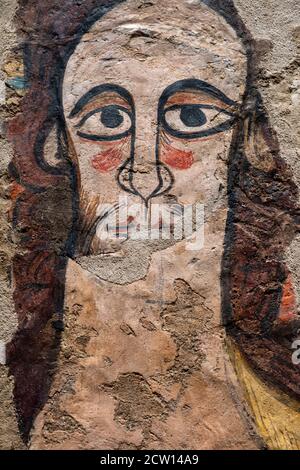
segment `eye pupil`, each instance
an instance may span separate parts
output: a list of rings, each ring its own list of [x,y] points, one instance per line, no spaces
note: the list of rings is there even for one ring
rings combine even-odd
[[[100,119],[103,125],[108,128],[116,128],[122,124],[124,120],[124,118],[121,114],[119,110],[114,107],[107,107],[102,110]]]
[[[207,121],[206,117],[202,110],[197,106],[184,106],[181,111],[180,116],[180,118],[184,125],[188,127],[197,127],[205,124]]]

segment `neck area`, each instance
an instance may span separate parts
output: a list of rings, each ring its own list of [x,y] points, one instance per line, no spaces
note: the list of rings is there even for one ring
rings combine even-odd
[[[152,254],[146,276],[138,281],[120,285],[100,279],[73,261],[69,261],[66,284],[66,326],[56,374],[48,403],[37,418],[32,436],[32,448],[47,449],[123,449],[159,449],[163,448],[186,449],[257,448],[257,443],[249,431],[249,426],[242,412],[242,400],[224,349],[224,333],[220,323],[220,268],[227,209],[220,208],[211,214],[205,225],[205,246],[198,252],[186,250],[184,241]],[[62,419],[67,423],[65,429],[61,430]]]

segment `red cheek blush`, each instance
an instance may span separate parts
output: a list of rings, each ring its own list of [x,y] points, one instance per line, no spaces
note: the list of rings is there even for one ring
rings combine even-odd
[[[113,148],[104,151],[92,157],[91,164],[94,169],[102,173],[105,173],[117,168],[121,162],[122,158],[122,154],[120,150],[121,149],[113,149]]]
[[[170,147],[172,146],[167,146],[169,147],[163,149],[162,154],[162,161],[168,165],[176,169],[183,170],[190,168],[194,162],[194,158],[193,153],[192,151],[188,151],[188,152],[181,150]]]

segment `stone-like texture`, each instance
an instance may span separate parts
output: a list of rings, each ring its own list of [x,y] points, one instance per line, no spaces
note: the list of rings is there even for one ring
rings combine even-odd
[[[238,0],[235,3],[255,39],[263,45],[260,63],[260,88],[269,112],[272,125],[276,131],[279,141],[282,155],[293,170],[293,176],[298,185],[300,185],[300,168],[299,164],[300,150],[300,132],[298,122],[299,116],[300,94],[300,6],[296,0],[288,0],[284,2],[275,0],[269,1],[256,1],[246,2]],[[298,300],[300,295],[300,270],[298,242],[296,238],[287,254],[287,260],[292,272],[297,292]]]
[[[0,116],[1,120],[0,141],[0,151],[1,155],[0,164],[0,223],[1,227],[0,234],[0,302],[1,306],[0,323],[0,343],[1,347],[0,370],[0,449],[23,448],[19,434],[15,414],[15,410],[12,398],[13,381],[8,375],[5,365],[5,344],[10,340],[17,325],[17,321],[13,304],[10,273],[11,267],[11,261],[14,251],[11,229],[8,220],[8,215],[10,204],[8,187],[9,181],[7,173],[7,168],[12,156],[12,149],[5,139],[4,134],[4,122],[9,116],[13,116],[17,112],[19,98],[5,83],[10,77],[10,72],[14,72],[15,55],[12,51],[13,47],[17,45],[16,30],[14,22],[14,16],[17,5],[17,1],[1,0],[0,6],[1,10],[0,23],[1,32],[0,49],[1,62],[0,85]]]
[[[256,438],[250,422],[243,414],[235,386],[231,382],[234,376],[222,346],[223,340],[218,318],[212,311],[218,307],[209,304],[214,301],[203,292],[203,296],[196,293],[183,278],[174,279],[174,289],[170,288],[173,276],[186,276],[190,269],[183,269],[183,259],[175,266],[168,267],[172,272],[158,272],[168,257],[167,250],[162,257],[157,255],[147,278],[122,289],[102,281],[96,280],[73,263],[69,265],[67,279],[68,290],[66,300],[68,306],[65,333],[57,368],[58,372],[50,392],[50,400],[36,421],[32,439],[32,449],[63,449],[67,448],[98,449],[116,448],[147,449],[201,448],[228,449],[257,448],[260,444]],[[218,267],[208,255],[209,247],[202,256],[208,261],[213,278]],[[167,285],[159,286],[164,278]]]
[[[113,263],[115,269],[100,267],[79,257],[78,262],[86,271],[73,262],[69,263],[67,274],[66,325],[55,377],[45,407],[36,420],[32,438],[32,448],[217,448],[258,448],[263,445],[257,437],[243,401],[231,366],[224,351],[224,333],[220,325],[220,306],[217,294],[223,231],[226,216],[224,154],[213,169],[216,185],[212,192],[215,198],[206,221],[206,247],[196,256],[183,250],[183,242],[159,252],[154,249],[131,258],[129,265]],[[282,157],[292,166],[295,180],[300,186],[299,143],[298,119],[300,99],[299,55],[300,19],[299,6],[295,0],[235,1],[239,12],[257,42],[260,58],[259,85],[279,139]],[[6,216],[8,205],[6,188],[2,194],[4,241],[1,245],[4,260],[1,278],[3,285],[1,316],[1,340],[7,343],[12,336],[16,323],[9,286],[8,265],[14,249]],[[12,381],[7,379],[4,367],[1,376],[1,418],[0,448],[22,447],[16,425],[12,400]],[[9,54],[16,40],[12,18],[15,6],[12,2],[3,2],[1,20],[3,24],[1,43]],[[299,242],[296,238],[286,254],[294,285],[300,299],[300,273]],[[155,37],[145,41],[137,34],[127,48],[128,60],[134,48],[142,59]],[[1,138],[1,166],[1,174],[4,187],[8,184],[6,167],[11,155],[9,148]],[[19,95],[6,88],[8,94],[3,117],[18,112]],[[13,52],[4,69],[8,77],[12,68],[16,75]],[[101,274],[101,280],[95,280],[87,271]],[[87,178],[85,192],[92,187],[93,180]],[[218,223],[210,214],[216,210]],[[118,287],[108,282],[118,280]]]

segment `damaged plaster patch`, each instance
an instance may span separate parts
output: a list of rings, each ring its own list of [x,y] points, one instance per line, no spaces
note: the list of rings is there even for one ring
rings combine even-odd
[[[8,376],[6,367],[0,365],[0,401],[1,405],[0,410],[0,450],[20,450],[25,448],[21,441],[15,417],[15,409],[12,398],[13,387],[13,383],[12,378]]]
[[[276,0],[268,1],[254,0],[250,2],[243,0],[235,0],[235,4],[242,18],[246,23],[255,39],[269,40],[273,46],[264,57],[264,67],[269,73],[278,72],[294,59],[297,49],[295,44],[292,40],[293,31],[296,26],[295,19],[299,21],[292,12],[299,12],[299,0]]]
[[[286,261],[289,268],[292,274],[294,288],[295,288],[296,299],[298,308],[299,308],[300,294],[300,265],[299,261],[300,245],[300,235],[298,235],[292,242],[288,249],[286,253]]]
[[[131,241],[127,242],[125,247],[119,255],[115,256],[105,255],[86,256],[76,258],[76,262],[84,269],[95,275],[102,280],[121,285],[129,284],[142,279],[146,276],[149,268],[152,253],[165,249],[175,244],[175,240],[167,240],[163,242],[158,240],[151,242],[148,241],[144,243]]]
[[[6,361],[6,346],[4,342],[2,341],[0,341],[0,363],[1,365],[5,365]]]
[[[64,412],[57,406],[55,398],[50,401],[49,413],[42,429],[42,433],[46,440],[50,443],[59,443],[69,438],[71,435],[75,435],[78,439],[82,440],[84,434],[84,430],[80,423],[75,420],[71,415]]]
[[[145,428],[150,425],[151,419],[156,416],[162,419],[166,414],[162,397],[153,393],[150,386],[142,375],[137,373],[121,374],[118,379],[111,384],[104,384],[101,388],[114,397],[117,401],[115,412],[115,419],[122,424],[126,425],[127,429],[132,429],[137,426],[143,426]]]
[[[165,373],[154,375],[147,379],[141,374],[135,372],[122,374],[113,382],[101,385],[100,389],[105,391],[116,400],[115,415],[115,420],[130,430],[138,426],[142,428],[144,439],[144,443],[149,439],[151,426],[155,418],[164,421],[170,414],[176,410],[179,398],[188,385],[188,379],[194,373],[201,370],[201,365],[205,357],[204,353],[201,349],[200,337],[209,327],[209,318],[211,314],[204,305],[204,299],[192,289],[188,283],[180,278],[174,281],[174,287],[177,299],[161,311],[162,329],[171,334],[176,346],[176,355],[173,363]],[[169,399],[158,392],[158,388],[163,389],[174,386],[179,387],[176,399]],[[156,331],[154,325],[142,316],[141,321],[144,327],[150,331]]]
[[[5,102],[6,97],[6,93],[5,82],[2,80],[0,80],[0,105],[3,105]]]

